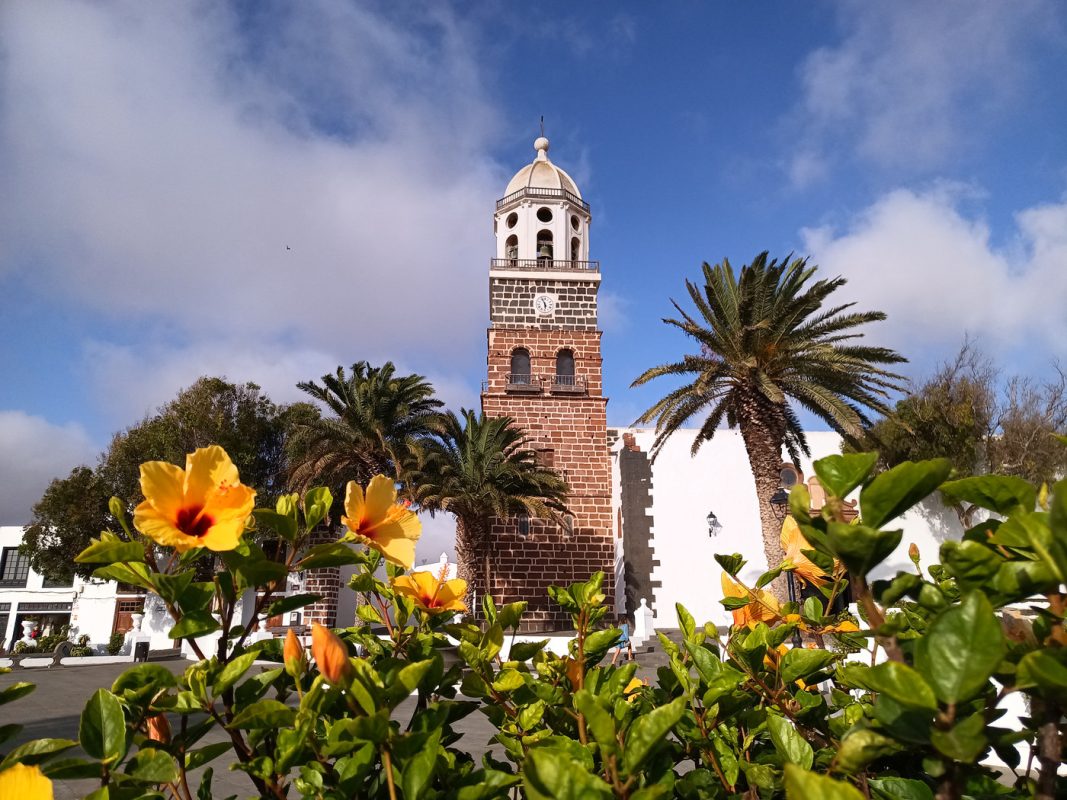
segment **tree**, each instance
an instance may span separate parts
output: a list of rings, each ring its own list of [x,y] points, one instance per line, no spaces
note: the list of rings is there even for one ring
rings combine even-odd
[[[1000,370],[969,340],[965,340],[955,357],[939,366],[933,375],[912,385],[908,395],[867,431],[859,442],[845,445],[844,450],[877,450],[883,466],[890,467],[907,460],[916,461],[941,457],[950,459],[958,478],[992,474],[1015,476],[1036,484],[1055,482],[1067,472],[1067,448],[1053,436],[1067,429],[1067,376],[1055,364],[1050,379],[1042,383],[1018,376],[1008,379],[1000,391]],[[976,507],[945,497],[964,527],[972,526]]]
[[[428,443],[425,461],[411,487],[412,498],[421,508],[434,513],[443,511],[453,514],[457,521],[456,550],[460,577],[464,578],[472,591],[476,584],[479,562],[482,567],[482,594],[489,592],[491,581],[489,552],[492,519],[520,515],[548,519],[566,510],[567,485],[556,472],[538,465],[535,452],[526,446],[526,437],[510,417],[488,417],[463,408],[459,417],[450,412],[444,417],[441,433]]]
[[[95,468],[79,465],[67,477],[54,479],[33,509],[32,519],[26,529],[22,547],[35,570],[56,579],[70,575],[72,569],[85,577],[93,571],[90,565],[74,565],[74,558],[101,530],[117,528],[108,510],[108,498],[117,495],[130,510],[142,499],[139,482],[139,467],[144,461],[161,460],[184,465],[186,454],[209,444],[219,444],[230,454],[239,471],[243,483],[257,489],[259,505],[271,505],[284,490],[286,473],[285,444],[289,429],[299,421],[307,421],[317,414],[308,403],[277,407],[254,383],[234,384],[217,377],[202,377],[149,417],[114,436],[107,450],[101,455]]]
[[[421,375],[398,376],[394,365],[388,361],[381,367],[373,367],[363,360],[352,365],[350,377],[340,365],[334,374],[323,375],[321,385],[312,381],[299,383],[299,388],[324,405],[333,416],[312,418],[296,426],[289,447],[292,465],[290,481],[295,490],[303,491],[313,485],[323,484],[339,489],[351,479],[365,485],[375,474],[385,474],[400,480],[418,464],[422,446],[440,427],[442,402],[435,398],[432,385]],[[343,490],[335,494],[343,498]]]
[[[647,370],[634,381],[634,387],[664,376],[684,376],[690,381],[671,391],[642,414],[638,421],[657,423],[652,457],[681,426],[701,415],[703,419],[692,446],[693,454],[723,425],[741,430],[756,487],[765,555],[771,567],[781,562],[780,525],[769,501],[779,488],[783,445],[794,463],[809,452],[804,432],[790,400],[810,412],[846,438],[857,439],[870,422],[865,409],[886,413],[889,392],[900,388],[901,377],[881,366],[906,361],[891,349],[857,344],[859,326],[885,319],[885,313],[849,311],[853,303],[824,307],[828,297],[846,283],[842,277],[809,282],[817,269],[802,258],[770,259],[764,251],[736,275],[728,261],[703,267],[703,286],[686,280],[686,287],[698,313],[691,314],[672,301],[681,318],[663,319],[696,341],[701,352]]]

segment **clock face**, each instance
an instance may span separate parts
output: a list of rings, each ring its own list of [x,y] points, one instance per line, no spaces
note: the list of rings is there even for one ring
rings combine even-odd
[[[554,311],[556,306],[556,300],[554,296],[546,294],[540,294],[534,297],[533,305],[536,314],[543,316],[551,315]]]

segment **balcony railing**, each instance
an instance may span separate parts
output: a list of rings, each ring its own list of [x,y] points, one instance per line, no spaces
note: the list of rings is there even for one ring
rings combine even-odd
[[[573,375],[561,375],[557,374],[550,377],[550,391],[560,393],[577,393],[584,394],[586,391],[586,379],[583,377],[577,377]]]
[[[508,374],[504,377],[506,381],[504,389],[507,393],[522,394],[539,394],[546,390],[552,393],[567,394],[587,394],[587,383],[586,378],[566,375]],[[482,393],[490,391],[491,381],[482,381]]]
[[[496,203],[497,210],[525,197],[548,199],[565,199],[587,211],[589,210],[589,204],[578,196],[564,189],[558,189],[535,187],[525,187],[500,199]]]
[[[544,259],[492,258],[491,263],[491,269],[555,271],[574,271],[599,272],[599,261],[562,260]]]

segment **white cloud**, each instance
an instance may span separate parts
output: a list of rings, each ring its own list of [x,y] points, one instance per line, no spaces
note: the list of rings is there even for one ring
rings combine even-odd
[[[201,375],[222,376],[233,382],[255,382],[276,404],[310,399],[295,385],[302,381],[316,381],[342,364],[347,370],[354,360],[366,359],[377,365],[388,359],[387,354],[380,357],[365,352],[353,357],[342,357],[333,352],[301,347],[285,347],[260,342],[220,341],[180,347],[157,345],[130,347],[95,341],[86,346],[84,356],[85,369],[97,403],[103,410],[110,425],[116,428],[129,426],[174,397],[179,390],[190,385]],[[477,387],[470,385],[463,377],[443,368],[426,375],[441,400],[450,408],[473,407],[478,401]],[[400,361],[396,368],[403,374],[418,372]]]
[[[871,335],[872,340],[900,349],[906,355],[920,361],[933,350],[937,359],[960,343],[967,332],[1001,356],[1012,353],[1034,366],[1047,365],[1049,357],[1067,357],[1067,201],[1030,208],[1015,214],[1017,232],[1009,247],[996,247],[991,243],[989,226],[980,218],[971,218],[961,211],[962,197],[960,187],[940,186],[924,192],[902,189],[888,193],[852,218],[840,231],[829,227],[802,229],[803,251],[810,253],[824,275],[843,275],[849,283],[840,293],[859,301],[859,308],[884,310],[890,318]]]
[[[76,424],[55,425],[40,417],[20,411],[0,411],[0,525],[23,525],[29,522],[32,507],[40,498],[52,479],[65,476],[78,464],[94,465],[97,450],[82,427]]]
[[[889,3],[841,3],[838,10],[843,36],[838,44],[813,50],[801,66],[802,95],[798,115],[791,116],[790,135],[805,130],[788,171],[798,186],[820,177],[811,168],[845,144],[863,158],[884,165],[917,168],[937,167],[974,143],[971,137],[1000,119],[1011,106],[1018,87],[1031,66],[1030,50],[1036,40],[1059,34],[1056,5],[1048,0],[1023,0],[1011,3],[973,3],[966,0],[946,0],[934,3],[913,0]]]
[[[14,273],[34,287],[72,305],[202,341],[239,332],[246,337],[288,334],[316,351],[343,345],[401,353],[418,350],[449,360],[467,359],[480,336],[486,266],[492,205],[506,178],[482,155],[496,119],[472,57],[479,50],[472,34],[438,5],[420,11],[417,25],[357,5],[323,2],[287,7],[247,7],[244,18],[223,4],[4,4],[0,14],[0,44],[5,58],[0,77],[0,172],[6,174],[0,204],[0,275]]]

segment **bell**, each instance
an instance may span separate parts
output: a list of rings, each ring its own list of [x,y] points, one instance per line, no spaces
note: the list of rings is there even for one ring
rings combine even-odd
[[[546,259],[551,258],[551,246],[546,243],[542,243],[540,247],[538,252],[539,258],[544,258]]]

